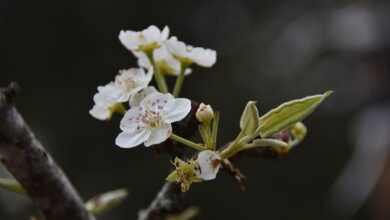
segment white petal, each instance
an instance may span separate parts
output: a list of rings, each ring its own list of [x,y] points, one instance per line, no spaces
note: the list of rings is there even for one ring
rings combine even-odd
[[[170,52],[176,56],[183,57],[187,57],[187,53],[186,44],[185,46],[184,42],[178,41],[179,40],[175,37],[171,37],[170,39],[165,42],[165,44]]]
[[[161,40],[164,41],[168,39],[169,35],[169,33],[170,31],[168,26],[165,26],[161,33]]]
[[[220,156],[216,153],[212,151],[208,150],[207,150],[200,152],[197,159],[197,162],[200,168],[200,171],[199,176],[204,180],[210,180],[215,179],[218,172],[220,168],[220,164],[219,160],[221,160]]]
[[[162,143],[163,142],[169,138],[172,132],[172,128],[170,124],[164,124],[162,127],[156,128],[152,130],[151,129],[151,134],[149,138],[144,143],[146,147],[153,145]]]
[[[99,120],[107,120],[111,118],[112,114],[112,112],[107,108],[101,106],[95,105],[94,105],[92,109],[89,111],[90,115]]]
[[[146,82],[148,85],[152,79],[154,72],[154,71],[153,67],[147,68],[148,70],[148,71],[144,77],[143,76],[143,81],[147,81]],[[144,89],[146,87],[145,85]]]
[[[134,50],[138,48],[138,47],[141,43],[138,32],[130,31],[126,31],[122,30],[119,34],[119,39],[123,46],[124,46],[129,50]]]
[[[150,131],[146,129],[142,129],[140,130],[136,130],[136,131],[131,133],[125,132],[120,133],[117,137],[115,141],[116,145],[122,148],[130,148],[135,147],[139,145],[149,138],[150,134]]]
[[[156,87],[149,86],[151,87],[147,87],[141,91],[131,97],[129,104],[130,104],[130,107],[135,107],[139,105],[141,105],[140,104],[144,98],[145,98],[149,95],[153,93],[155,93],[158,91],[154,88]]]
[[[191,68],[187,68],[185,71],[185,75],[188,75],[192,73],[192,69]]]
[[[160,65],[160,68],[163,67],[163,70],[167,72],[166,73],[174,75],[178,75],[180,72],[181,66],[180,62],[171,55],[165,46],[162,46],[154,51],[153,56],[154,56],[154,60]]]
[[[126,132],[134,132],[138,129],[144,128],[145,127],[143,122],[142,121],[142,117],[144,113],[144,108],[140,106],[132,108],[126,112],[120,123],[120,129]]]
[[[148,57],[147,56],[144,52],[141,52],[133,51],[134,56],[138,58],[137,62],[140,67],[143,67],[147,69],[151,68],[152,66],[150,62]]]
[[[159,28],[153,25],[151,25],[146,29],[142,31],[143,36],[146,40],[146,42],[150,43],[155,42],[159,42],[160,40],[160,36],[161,34]]]
[[[141,102],[140,106],[143,106],[150,111],[161,112],[165,109],[165,106],[174,101],[174,97],[172,95],[168,93],[164,94],[157,92],[149,95]]]
[[[195,63],[201,66],[206,67],[210,67],[214,65],[216,61],[216,51],[210,49],[198,48],[194,48],[191,52],[191,57]]]
[[[115,86],[116,85],[112,82],[104,86],[99,86],[98,89],[98,93],[94,95],[93,99],[94,99],[95,104],[98,105],[102,106],[109,107],[113,105],[118,102],[118,100],[121,94],[121,92],[119,88]]]
[[[164,119],[166,123],[172,123],[178,121],[179,121],[185,118],[191,110],[191,102],[189,99],[181,98],[177,98],[167,104],[164,109]]]

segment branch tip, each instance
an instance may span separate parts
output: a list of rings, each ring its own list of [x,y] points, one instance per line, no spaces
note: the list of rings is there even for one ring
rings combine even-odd
[[[1,88],[0,89],[0,103],[3,104],[5,103],[10,104],[14,102],[16,96],[20,91],[21,89],[18,83],[16,82],[11,82],[7,87]]]

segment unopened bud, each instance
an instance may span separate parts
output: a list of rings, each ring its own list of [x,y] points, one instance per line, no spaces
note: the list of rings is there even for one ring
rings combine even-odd
[[[303,140],[306,135],[307,131],[307,129],[305,125],[301,122],[297,122],[296,124],[291,127],[291,134],[292,134],[294,138],[298,139],[299,141]]]
[[[214,112],[211,106],[210,105],[206,105],[203,103],[201,103],[198,108],[196,113],[196,117],[199,122],[204,123],[210,123],[211,121],[214,117]]]
[[[112,191],[102,194],[101,194],[89,200],[85,205],[87,210],[93,214],[97,215],[108,211],[115,207],[125,200],[127,198],[128,194],[127,190],[123,189],[120,189]]]

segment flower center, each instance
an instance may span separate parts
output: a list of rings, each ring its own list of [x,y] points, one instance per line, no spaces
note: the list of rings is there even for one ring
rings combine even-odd
[[[136,83],[135,80],[131,79],[130,77],[125,77],[127,78],[123,78],[117,81],[117,85],[122,88],[122,89],[126,91],[130,91],[134,89],[136,87]]]
[[[161,116],[158,112],[147,110],[144,114],[142,118],[142,121],[150,127],[152,128],[156,128],[161,126],[162,124],[162,120]]]

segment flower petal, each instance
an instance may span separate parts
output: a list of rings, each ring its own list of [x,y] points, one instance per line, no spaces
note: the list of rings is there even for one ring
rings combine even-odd
[[[147,43],[155,42],[159,42],[160,40],[160,36],[161,34],[159,28],[154,25],[151,25],[146,29],[142,31],[142,34],[145,39]]]
[[[151,131],[151,135],[149,136],[148,140],[146,140],[144,144],[145,144],[146,147],[157,144],[161,143],[168,139],[172,132],[172,128],[170,124],[164,124],[164,125],[158,128],[156,128]]]
[[[127,48],[129,50],[133,50],[137,49],[138,46],[141,42],[139,37],[139,33],[134,31],[127,31],[121,30],[119,34],[119,39],[123,46]]]
[[[201,48],[199,47],[195,48],[194,47],[192,51],[191,52],[191,57],[195,63],[199,65],[200,66],[206,67],[210,67],[214,65],[216,61],[216,57],[217,55],[215,50]]]
[[[164,94],[157,92],[149,95],[142,101],[140,105],[151,111],[157,112],[161,112],[168,104],[174,101],[174,97],[170,94],[168,93]]]
[[[172,123],[178,121],[179,121],[185,118],[191,110],[191,102],[189,99],[183,98],[177,98],[167,104],[164,108],[164,119],[166,123]]]
[[[177,37],[172,37],[166,41],[165,44],[170,52],[176,56],[181,57],[187,57],[187,49],[185,43],[178,40]]]
[[[149,59],[145,53],[143,52],[132,51],[135,57],[139,59],[138,60],[137,62],[140,67],[143,67],[147,69],[151,68],[152,66],[149,60]]]
[[[101,106],[95,105],[94,105],[92,109],[89,111],[90,115],[99,120],[107,120],[111,118],[112,114],[112,112],[107,108]]]
[[[168,26],[165,26],[162,31],[161,34],[161,40],[164,41],[168,39],[170,31]]]
[[[199,176],[204,180],[210,180],[215,179],[218,172],[220,168],[220,162],[221,158],[220,157],[216,152],[208,150],[206,150],[199,153],[197,160],[196,160],[199,166],[200,170]]]
[[[177,75],[179,74],[181,69],[181,65],[179,61],[172,56],[169,52],[165,46],[163,46],[159,48],[155,50],[154,49],[153,57],[154,55],[154,59],[159,67],[163,73],[175,75]]]
[[[94,95],[93,99],[96,105],[107,107],[109,107],[117,103],[119,98],[120,98],[121,92],[119,88],[117,88],[113,82],[111,82],[107,84],[108,85],[98,87],[98,93]]]
[[[118,135],[115,141],[116,145],[122,148],[131,148],[135,147],[139,145],[148,139],[151,133],[149,130],[145,129],[139,129],[141,130],[137,130],[134,132],[129,133],[127,132],[123,132]]]
[[[134,132],[138,129],[143,128],[145,127],[143,121],[142,123],[142,119],[144,112],[144,108],[140,106],[139,106],[132,108],[126,112],[120,123],[120,129],[126,132]]]
[[[156,87],[148,86],[150,87],[147,87],[136,94],[132,96],[129,103],[130,107],[134,107],[139,106],[143,99],[144,99],[149,95],[153,93],[155,93],[158,91],[154,88]]]

